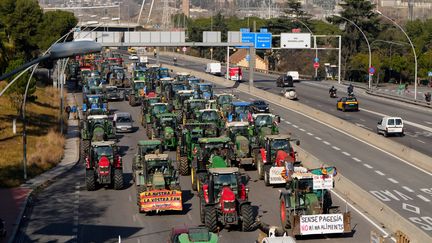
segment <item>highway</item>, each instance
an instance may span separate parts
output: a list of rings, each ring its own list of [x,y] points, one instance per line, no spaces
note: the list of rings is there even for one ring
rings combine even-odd
[[[278,106],[274,106],[274,113],[282,116],[284,124],[289,126],[288,130],[299,136],[303,148],[328,164],[334,164],[349,179],[388,205],[401,215],[412,222],[430,235],[432,235],[432,189],[431,185],[432,173],[417,169],[408,164],[409,162],[401,161],[396,157],[370,145],[365,141],[360,141],[346,133],[341,132],[336,128],[328,127],[305,116],[297,116],[288,110]],[[302,82],[296,85],[300,95],[300,101],[317,109],[336,115],[345,120],[351,120],[358,119],[369,120],[371,126],[376,123],[367,111],[346,113],[335,111],[335,103],[329,98],[327,89],[320,88],[307,82]],[[262,82],[258,81],[264,74],[257,74],[254,82],[259,87],[264,83],[267,91],[277,93],[276,87],[268,81]],[[415,113],[413,108],[408,108],[398,103],[381,100],[390,104],[407,114]],[[179,60],[179,66],[202,70],[199,64]],[[248,101],[255,98],[239,92],[241,100]],[[367,104],[367,95],[361,95],[360,102]],[[426,145],[416,142],[415,146],[426,150]],[[314,98],[307,102],[308,98],[302,98],[304,94],[308,94]],[[412,140],[409,135],[404,137],[391,139]],[[408,132],[418,129],[414,127],[407,127]],[[419,117],[426,116],[428,111],[423,111]],[[370,104],[375,99],[370,97]],[[165,57],[166,62],[171,60]],[[429,148],[428,155],[432,152]],[[367,107],[366,109],[375,109]]]
[[[361,89],[355,88],[354,92],[359,101],[360,112],[344,112],[336,110],[336,100],[329,97],[328,91],[331,86],[329,82],[303,81],[299,83],[295,83],[296,90],[299,98],[298,102],[308,105],[314,108],[330,114],[361,127],[375,132],[378,121],[385,115],[402,117],[405,121],[405,132],[406,136],[402,137],[393,136],[388,138],[427,155],[432,156],[432,149],[429,148],[432,143],[432,111],[429,109],[368,95]],[[275,80],[278,76],[254,72],[254,86],[279,95],[281,88],[276,86]],[[178,55],[178,65],[201,71],[205,69],[206,65],[202,62],[195,61],[189,58],[185,59],[184,55]],[[334,82],[339,97],[346,95],[346,87]],[[161,55],[160,60],[165,63],[172,64],[172,57],[164,56]],[[247,83],[249,72],[244,71],[243,76],[243,80]],[[225,72],[225,67],[222,72]]]
[[[120,235],[122,242],[166,242],[168,238],[172,227],[184,225],[199,225],[199,209],[197,196],[191,191],[190,176],[180,178],[183,194],[184,212],[172,215],[165,213],[164,214],[148,216],[138,213],[135,198],[135,189],[131,182],[131,162],[136,149],[137,140],[146,138],[144,129],[136,121],[135,124],[139,128],[137,132],[119,135],[127,184],[124,190],[118,191],[103,188],[93,192],[86,191],[84,181],[84,167],[81,163],[66,175],[41,192],[37,198],[18,242],[27,242],[31,241],[46,242],[117,242]],[[247,171],[251,178],[248,186],[250,190],[250,199],[255,210],[264,222],[274,225],[280,225],[278,205],[278,196],[280,188],[271,188],[265,187],[263,181],[257,180],[256,171]],[[357,242],[370,242],[369,237],[371,229],[380,232],[364,218],[355,211],[348,207],[352,214],[353,235],[304,238],[298,241],[328,242],[330,237],[332,242],[340,243]],[[254,242],[259,232],[240,232],[236,230],[223,229],[220,233],[220,242]],[[293,130],[290,125],[284,123],[280,125],[282,132],[292,131],[296,136],[300,137],[306,148],[318,143],[312,137],[303,136],[301,132]],[[110,103],[110,107],[115,110],[132,112],[134,120],[139,121],[139,107],[131,107],[125,102]],[[276,113],[283,115],[284,119],[290,118],[293,122],[305,119],[300,115],[282,110],[278,107],[272,106]],[[334,195],[334,205],[340,205],[345,210],[345,204]],[[239,94],[239,99],[248,99],[247,95]],[[174,153],[170,151],[170,157],[175,158]],[[217,93],[226,91],[218,89]],[[81,98],[79,93],[77,99]]]

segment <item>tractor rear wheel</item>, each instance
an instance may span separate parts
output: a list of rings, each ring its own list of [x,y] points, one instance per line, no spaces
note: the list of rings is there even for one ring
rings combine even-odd
[[[131,106],[135,106],[136,105],[135,96],[134,95],[130,95],[129,98],[129,103]]]
[[[117,190],[121,190],[123,187],[123,173],[121,169],[115,169],[114,172],[114,189]]]
[[[215,207],[213,206],[209,206],[205,207],[205,225],[209,230],[210,231],[216,233],[217,229],[217,212]]]
[[[265,165],[263,166],[264,170],[264,181],[266,186],[270,186],[270,172],[271,166],[269,165]]]
[[[242,231],[246,232],[250,231],[254,231],[252,227],[254,223],[254,219],[253,212],[252,208],[250,204],[245,204],[241,206],[242,225]]]
[[[137,205],[140,206],[140,195],[141,193],[146,191],[146,189],[147,191],[146,186],[141,186],[143,185],[138,186],[137,184],[136,188],[137,200]]]
[[[177,115],[176,113],[177,124],[182,124],[183,120],[183,115],[182,111],[176,111]]]
[[[85,177],[86,175],[86,187],[88,191],[92,191],[96,190],[96,180],[94,172],[94,170],[90,169],[91,170],[86,170]]]
[[[258,177],[260,180],[264,179],[264,170],[263,166],[264,167],[262,159],[260,155],[258,154],[256,157],[256,165],[257,169]]]
[[[86,155],[90,146],[90,140],[81,140],[81,149],[80,153],[81,157],[81,159],[84,163]]]
[[[179,170],[180,174],[183,176],[185,176],[189,174],[189,166],[187,157],[180,157]]]
[[[192,189],[195,191],[197,191],[197,180],[198,180],[195,168],[192,167],[191,170],[191,181]]]
[[[284,231],[286,232],[290,230],[291,230],[292,226],[291,227],[290,214],[289,209],[286,208],[285,199],[283,196],[280,201],[280,213],[281,223]]]

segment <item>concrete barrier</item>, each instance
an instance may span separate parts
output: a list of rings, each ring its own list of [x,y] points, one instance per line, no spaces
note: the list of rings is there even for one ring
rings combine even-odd
[[[338,129],[343,132],[363,141],[378,148],[395,157],[397,157],[427,172],[432,172],[432,158],[413,149],[393,141],[375,133],[359,127],[351,123],[324,112],[298,102],[289,100],[281,96],[243,84],[237,84],[233,81],[227,80],[223,78],[177,66],[164,65],[179,72],[188,72],[197,77],[226,87],[234,87],[236,84],[236,89],[243,92],[262,98],[264,98],[271,102],[294,111],[308,116],[312,119],[316,120]]]

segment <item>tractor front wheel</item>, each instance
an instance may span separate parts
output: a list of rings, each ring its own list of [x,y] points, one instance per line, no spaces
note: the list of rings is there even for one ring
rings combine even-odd
[[[135,96],[134,95],[130,95],[129,98],[129,103],[131,106],[135,106],[136,105]]]
[[[213,206],[207,206],[205,209],[205,225],[209,230],[210,231],[216,233],[217,231],[217,212],[215,207]]]
[[[86,170],[85,177],[86,175],[86,187],[88,191],[92,191],[96,190],[96,180],[94,170]]]
[[[195,191],[197,191],[197,176],[195,168],[192,167],[191,170],[191,181],[192,189]]]
[[[251,231],[253,231],[254,218],[253,213],[252,206],[249,204],[245,204],[241,206],[242,225],[242,231],[246,232]]]
[[[284,231],[287,232],[292,229],[290,218],[290,214],[289,209],[286,208],[285,203],[285,198],[282,198],[280,201],[280,213],[281,223]]]
[[[180,157],[179,171],[182,176],[185,176],[189,174],[189,166],[187,157]]]
[[[121,190],[123,187],[123,174],[122,170],[118,169],[115,169],[114,174],[114,189],[117,190]]]
[[[260,155],[257,155],[256,158],[256,164],[258,176],[258,177],[261,181],[264,177],[264,167],[262,159]]]
[[[84,163],[86,155],[90,146],[90,140],[81,140],[81,149],[80,153],[81,155],[81,159]]]
[[[264,170],[264,181],[266,186],[270,186],[270,173],[271,165],[265,165],[263,166]]]

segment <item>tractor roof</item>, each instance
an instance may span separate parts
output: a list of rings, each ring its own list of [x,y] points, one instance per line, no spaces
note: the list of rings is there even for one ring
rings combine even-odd
[[[170,77],[163,77],[165,78],[160,78],[160,81],[173,81],[174,79]]]
[[[86,95],[87,98],[97,98],[102,97],[102,94],[92,94],[90,95]]]
[[[156,114],[156,117],[159,118],[171,117],[175,118],[178,116],[174,113],[159,113],[161,114]]]
[[[200,138],[198,139],[198,143],[226,143],[231,141],[230,138],[223,136],[219,137],[215,137],[205,138]]]
[[[252,104],[249,102],[232,102],[232,105],[237,106],[249,106]]]
[[[292,137],[288,134],[281,134],[277,135],[266,135],[265,138],[268,139],[274,140],[283,139],[288,139],[288,140]]]
[[[159,140],[139,140],[138,142],[138,146],[143,146],[156,145],[160,145],[161,143],[161,141]]]
[[[207,100],[203,99],[189,99],[191,100],[187,100],[186,102],[193,103],[207,103]]]
[[[227,128],[232,127],[240,127],[249,126],[249,123],[248,122],[238,121],[235,121],[231,122],[227,122],[226,125]]]
[[[221,174],[228,174],[237,173],[239,172],[239,168],[237,167],[228,167],[224,168],[209,168],[209,172],[212,174],[216,174],[214,173]]]
[[[145,160],[167,160],[169,156],[167,155],[169,154],[148,154],[146,155],[145,156]]]
[[[180,94],[193,94],[194,92],[194,90],[178,90],[177,93]]]
[[[215,94],[216,97],[223,96],[229,96],[233,97],[233,94],[225,93],[221,93],[219,94]]]
[[[165,105],[163,106],[168,106],[168,103],[164,103],[159,102],[151,104],[151,106],[160,106]],[[154,98],[156,98],[155,96]]]
[[[144,83],[147,81],[145,80],[139,80],[137,79],[132,81],[135,83]]]
[[[213,84],[209,83],[200,83],[196,85],[203,86],[213,86]]]
[[[88,120],[97,119],[108,119],[108,116],[106,115],[92,115],[87,117]]]
[[[271,116],[273,119],[275,116],[276,115],[269,113],[255,113],[257,114],[253,114],[252,116],[255,120],[256,117],[263,116]]]
[[[111,146],[117,144],[113,141],[95,141],[97,142],[93,142],[92,141],[91,146],[96,147],[107,146]]]
[[[201,112],[210,112],[211,111],[218,112],[218,110],[216,109],[202,109],[198,111]]]
[[[186,72],[179,72],[175,74],[178,76],[187,76],[191,74],[187,72]]]
[[[111,88],[112,89],[116,88],[114,89],[117,89],[117,86],[116,86],[109,85],[105,86],[105,88],[110,89]]]
[[[148,63],[147,68],[160,68],[160,65],[158,64],[149,64]]]

